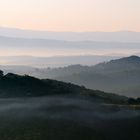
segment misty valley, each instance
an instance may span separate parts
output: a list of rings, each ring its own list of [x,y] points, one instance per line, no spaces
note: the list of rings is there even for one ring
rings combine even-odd
[[[85,99],[73,96],[69,97],[65,96],[49,96],[45,97],[29,98],[24,98],[0,99],[1,104],[0,111],[0,139],[7,140],[43,140],[41,139],[48,140],[82,140],[119,140],[117,139],[123,140],[140,139],[139,131],[140,127],[139,125],[140,121],[139,117],[140,115],[139,106],[137,107],[125,105],[121,105],[107,104],[103,102],[98,101],[89,99]]]
[[[140,140],[140,134],[139,132],[140,128],[140,32],[129,31],[107,32],[63,32],[43,31],[25,30],[23,29],[0,27],[0,111],[0,140]],[[19,14],[21,12],[15,12]]]
[[[110,84],[106,78],[102,78],[101,75],[108,75],[112,74],[113,79],[116,78],[115,84],[113,82],[110,86],[115,92],[115,87],[112,86],[113,84],[118,86],[124,83],[129,85],[129,79],[134,82],[134,86],[137,86],[139,78],[137,77],[140,65],[140,58],[136,56],[132,56],[114,60],[105,63],[101,63],[93,66],[88,66],[76,65],[60,68],[45,68],[47,69],[19,66],[1,66],[0,77],[0,139],[5,140],[77,140],[136,140],[140,138],[139,129],[140,131],[140,98],[133,92],[125,94],[114,92],[109,92],[101,90],[98,87],[92,88],[82,82],[78,84],[78,80],[84,81],[88,83],[87,81],[92,82],[91,80],[97,80],[97,83],[92,84],[102,86],[99,82],[103,82],[104,86],[108,86],[105,84]],[[122,77],[124,72],[128,73],[121,80],[120,75]],[[120,78],[120,82],[116,82]],[[49,78],[55,79],[53,81]],[[132,72],[134,74],[128,74]]]

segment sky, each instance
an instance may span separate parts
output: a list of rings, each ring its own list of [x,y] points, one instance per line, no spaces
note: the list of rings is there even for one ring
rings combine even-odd
[[[41,30],[54,31],[62,31],[81,32],[90,31],[88,32],[95,31],[118,31],[123,30],[136,31],[140,31],[140,0],[0,0],[0,26],[9,27],[13,27],[25,29]]]

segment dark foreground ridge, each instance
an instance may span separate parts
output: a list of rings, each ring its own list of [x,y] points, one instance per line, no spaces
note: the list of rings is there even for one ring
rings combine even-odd
[[[120,96],[115,94],[110,93],[106,93],[102,91],[96,90],[92,90],[88,89],[83,86],[80,86],[69,83],[62,82],[54,80],[46,79],[41,80],[27,75],[21,76],[16,74],[10,73],[3,75],[3,73],[1,70],[0,83],[0,96],[1,98],[27,97],[32,97],[51,96],[55,95],[64,96],[73,96],[85,98],[96,99],[107,103],[122,104],[139,104],[140,102],[138,97],[138,99],[128,98],[124,96]]]
[[[84,86],[79,86],[69,83],[62,82],[54,80],[47,79],[41,80],[27,75],[21,76],[16,74],[10,73],[3,75],[3,73],[1,70],[0,83],[0,96],[1,98],[16,97],[36,97],[58,95],[68,95],[86,97],[93,97],[97,99],[106,101],[107,102],[120,103],[124,103],[126,102],[128,98],[122,96],[114,95],[116,94],[106,93],[102,91],[86,89]]]

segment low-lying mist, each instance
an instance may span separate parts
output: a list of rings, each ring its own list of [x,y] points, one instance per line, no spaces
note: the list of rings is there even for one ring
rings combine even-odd
[[[59,119],[61,118],[73,120],[82,121],[88,122],[89,121],[96,121],[92,118],[101,119],[115,119],[128,118],[135,117],[140,115],[140,111],[133,108],[129,106],[117,105],[106,104],[95,102],[89,101],[87,100],[69,97],[59,97],[57,96],[53,97],[49,96],[51,97],[30,98],[24,98],[22,99],[18,98],[8,99],[0,99],[0,117],[4,116],[2,115],[7,115],[7,118],[26,119],[30,118],[31,117],[37,117],[46,119],[50,118]]]
[[[131,139],[130,134],[128,134],[128,130],[135,126],[136,132],[138,131],[140,119],[139,120],[140,113],[139,109],[135,109],[134,106],[106,104],[95,101],[80,98],[76,97],[62,96],[47,96],[49,97],[29,98],[24,98],[0,99],[0,137],[4,140],[8,140],[7,138],[9,137],[13,139],[22,140],[20,139],[29,140],[40,140],[44,139],[53,140],[65,139],[72,140],[70,139],[77,140],[86,140],[84,139],[93,140],[118,140],[116,139],[125,140],[127,137],[127,140]],[[121,137],[122,133],[124,135]]]

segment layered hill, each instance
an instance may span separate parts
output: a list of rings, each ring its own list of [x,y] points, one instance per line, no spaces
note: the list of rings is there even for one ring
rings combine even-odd
[[[131,54],[135,54],[139,55],[140,50],[139,45],[140,47],[140,43],[138,42],[129,42],[131,43],[125,42],[115,42],[109,41],[111,42],[101,41],[91,41],[87,40],[79,41],[71,41],[59,40],[51,39],[31,38],[25,38],[27,37],[22,38],[16,37],[12,37],[0,36],[0,48],[2,48],[1,55],[5,54],[8,56],[13,56],[17,55],[17,51],[19,56],[27,55],[30,56],[75,56],[73,55],[78,56],[88,54],[92,55],[99,54],[97,55],[114,56],[125,56]]]
[[[58,40],[75,41],[82,41],[84,40],[95,41],[116,42],[140,42],[140,32],[127,31],[109,32],[57,32],[43,31],[25,30],[21,29],[13,28],[0,27],[0,35],[2,35],[12,37],[29,38],[36,38],[51,39]]]
[[[96,65],[92,66],[75,65],[71,65],[67,67],[53,68],[43,68],[45,69],[37,68],[24,67],[18,66],[19,67],[11,66],[5,66],[7,67],[1,66],[1,67],[5,72],[6,73],[10,72],[15,73],[22,75],[26,74],[35,77],[42,79],[47,79],[47,78],[66,82],[75,84],[81,86],[85,86],[86,88],[100,90],[107,92],[115,93],[127,96],[136,97],[140,97],[139,93],[140,93],[140,64],[140,57],[136,56],[129,56],[131,57],[126,57],[118,59],[111,60],[111,61],[100,63]]]
[[[87,88],[96,89],[100,89],[107,92],[119,93],[123,95],[135,97],[139,97],[140,95],[140,83],[140,57],[136,56],[131,56],[129,57],[122,58],[120,59],[112,60],[108,62],[101,63],[97,65],[88,67],[89,66],[84,66],[78,65],[66,67],[65,68],[53,69],[45,72],[44,76],[55,79],[73,83],[86,86]]]

